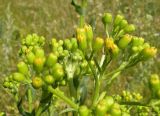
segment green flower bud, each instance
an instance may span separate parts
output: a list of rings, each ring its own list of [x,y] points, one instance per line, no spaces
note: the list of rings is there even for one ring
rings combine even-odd
[[[56,44],[54,43],[58,43],[57,42],[56,38],[52,38],[51,43],[52,47],[53,46]]]
[[[42,81],[41,77],[33,77],[32,80],[32,84],[33,88],[38,89],[42,87],[43,85],[43,79]]]
[[[114,116],[121,116],[121,112],[120,105],[118,103],[114,103],[111,109],[111,115]]]
[[[88,64],[86,60],[84,60],[81,64],[81,68],[84,69],[86,68]]]
[[[40,46],[43,46],[45,43],[45,38],[42,36],[40,37],[38,42]]]
[[[119,15],[117,15],[114,21],[114,26],[116,26],[120,24],[120,22],[125,18],[123,16]]]
[[[27,64],[25,64],[25,63],[21,61],[21,63],[20,61],[17,65],[18,72],[23,73],[21,74],[27,75],[29,71]]]
[[[144,43],[142,47],[144,48],[148,48],[151,47],[149,43]]]
[[[11,83],[6,81],[3,83],[3,87],[8,88],[9,88],[10,84]]]
[[[64,42],[64,48],[70,50],[72,49],[72,44],[70,40],[69,39],[65,39]]]
[[[16,72],[14,73],[13,74],[13,79],[14,81],[21,82],[25,80],[25,77],[22,73]]]
[[[128,24],[127,20],[123,19],[120,23],[120,25],[119,25],[121,29],[125,28]]]
[[[154,47],[146,47],[148,48],[144,48],[141,52],[141,55],[143,60],[148,60],[146,59],[152,58],[156,55],[157,51],[158,50]]]
[[[132,39],[133,38],[129,35],[127,34],[125,35],[121,38],[120,39],[118,43],[118,47],[122,49],[126,48],[131,41]]]
[[[110,111],[111,108],[114,103],[114,101],[113,97],[109,96],[107,96],[103,99],[105,99],[105,103],[107,108],[107,111]]]
[[[52,53],[50,53],[46,61],[46,65],[49,67],[51,67],[55,64],[57,63],[57,59],[58,59],[57,55],[56,55]]]
[[[28,35],[25,40],[25,44],[28,46],[31,45],[32,41],[32,36],[30,35]]]
[[[107,112],[108,108],[106,99],[102,99],[97,105],[95,109],[95,113],[96,115],[94,116],[105,116],[105,115]]]
[[[135,30],[135,26],[132,24],[128,25],[124,28],[124,31],[130,33],[130,32],[134,32]]]
[[[78,112],[79,112],[79,116],[89,116],[89,112],[90,113],[88,108],[86,107],[88,106],[83,106],[85,105],[81,106],[80,105]]]
[[[132,50],[134,53],[138,53],[139,51],[139,47],[135,46],[134,47],[133,45]]]
[[[59,40],[58,43],[61,47],[64,43],[64,41],[63,40]]]
[[[52,70],[52,74],[55,79],[55,80],[59,81],[63,79],[64,75],[64,70],[62,65],[58,63],[57,63],[53,66]]]
[[[149,81],[151,89],[152,89],[156,91],[159,89],[160,89],[160,80],[158,75],[156,74],[152,74]]]
[[[55,80],[54,79],[52,75],[48,75],[43,78],[46,83],[49,84],[53,84]]]
[[[60,45],[57,49],[58,52],[61,56],[63,53],[63,47],[61,46]]]
[[[39,39],[37,35],[35,34],[33,34],[32,41],[32,45],[36,45],[38,43]]]
[[[94,42],[93,45],[93,51],[97,51],[101,50],[104,44],[104,42],[103,38],[97,37]]]
[[[72,49],[73,51],[77,49],[78,47],[77,39],[75,38],[71,38]]]
[[[45,61],[45,57],[36,57],[34,60],[33,64],[34,68],[37,72],[41,72],[43,68]]]
[[[132,42],[132,46],[142,46],[144,43],[144,39],[140,37],[141,38],[135,37],[133,37]]]
[[[64,56],[68,56],[69,55],[69,51],[67,50],[63,50],[63,54]]]
[[[110,24],[112,21],[112,17],[111,13],[104,13],[103,18],[102,16],[102,21],[104,25]]]
[[[27,61],[29,64],[33,64],[35,57],[35,56],[33,52],[30,52],[26,55]]]
[[[27,48],[28,50],[27,46],[22,46],[21,50],[23,52],[21,53],[26,53]]]
[[[40,48],[36,48],[38,49],[35,49],[35,56],[38,57],[44,57],[44,50]]]
[[[86,34],[86,38],[88,43],[92,43],[91,42],[93,39],[93,31],[91,26],[89,25],[85,25],[84,27]]]

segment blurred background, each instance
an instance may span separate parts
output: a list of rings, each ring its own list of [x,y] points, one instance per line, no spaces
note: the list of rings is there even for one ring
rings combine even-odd
[[[63,39],[67,38],[72,37],[75,32],[75,28],[78,24],[78,17],[79,17],[75,11],[73,6],[71,6],[71,0],[0,0],[0,111],[5,111],[12,116],[17,115],[17,111],[15,109],[15,104],[11,94],[8,93],[2,86],[2,82],[6,75],[10,74],[15,68],[18,57],[18,50],[20,46],[21,37],[22,38],[31,33],[37,33],[38,35],[42,35],[49,41],[53,37],[59,39]],[[132,23],[136,25],[137,31],[133,34],[144,37],[146,41],[150,42],[152,46],[153,45],[160,49],[160,0],[88,0],[89,4],[87,11],[86,21],[94,26],[95,30],[95,36],[98,35],[104,37],[103,24],[102,26],[101,17],[104,12],[111,12],[114,16],[119,13],[124,15],[127,19],[129,23]],[[109,90],[113,90],[111,94],[119,93],[122,89],[143,93],[144,96],[149,93],[147,89],[145,89],[147,85],[147,79],[151,73],[158,73],[160,76],[160,52],[158,51],[157,57],[149,61],[144,63],[140,63],[124,72],[119,79],[115,80]]]

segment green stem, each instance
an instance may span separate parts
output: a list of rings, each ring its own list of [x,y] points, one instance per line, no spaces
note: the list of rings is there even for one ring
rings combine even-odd
[[[157,100],[149,104],[149,106],[155,106],[160,105],[160,100]]]
[[[40,116],[43,110],[44,109],[40,106],[36,112],[35,116]]]
[[[17,104],[19,100],[19,98],[18,93],[16,93],[14,97],[15,97],[15,100]]]
[[[48,87],[48,91],[52,93],[57,96],[57,97],[61,99],[71,106],[73,108],[78,111],[78,105],[76,104],[70,99],[63,94],[59,89],[55,89],[50,86]]]
[[[87,0],[82,0],[81,7],[82,11],[80,12],[82,12],[80,16],[80,22],[79,26],[82,27],[84,26],[85,22],[85,15],[87,3]]]
[[[105,25],[105,29],[107,37],[108,38],[109,38],[109,34],[108,30],[107,25]]]
[[[68,80],[69,84],[69,86],[70,96],[75,98],[76,100],[77,98],[77,92],[75,86],[74,88],[73,78],[69,78],[69,82]]]
[[[94,108],[96,104],[99,97],[100,83],[99,78],[96,73],[94,69],[91,64],[91,62],[87,60],[89,66],[91,70],[95,80],[95,91],[94,92],[92,106],[90,107]]]
[[[80,20],[79,27],[83,28],[82,27],[84,26],[85,20],[83,15],[80,16]]]
[[[97,67],[99,72],[101,72],[101,69],[96,58],[94,58],[94,63],[95,61],[96,67]]]
[[[102,79],[106,79],[106,77],[110,76],[115,74],[116,76],[116,73],[120,72],[125,69],[128,64],[128,62],[123,62],[118,68],[104,76],[103,75],[104,78]]]
[[[96,105],[97,101],[99,97],[100,83],[99,78],[97,76],[95,79],[95,90],[93,98],[92,107],[93,109]]]
[[[107,85],[111,84],[111,83],[116,77],[120,75],[121,71],[115,73],[114,74],[107,83]]]
[[[32,92],[30,87],[29,87],[27,92],[28,94],[28,102],[29,108],[29,112],[32,112]]]

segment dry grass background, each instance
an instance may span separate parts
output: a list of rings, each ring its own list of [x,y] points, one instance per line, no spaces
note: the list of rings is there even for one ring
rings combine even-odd
[[[60,39],[70,38],[74,33],[74,29],[78,23],[78,16],[70,4],[71,0],[0,0],[0,111],[6,111],[12,115],[16,114],[14,109],[15,105],[11,95],[1,86],[2,81],[7,74],[14,70],[16,60],[18,57],[17,53],[19,46],[21,36],[22,38],[29,33],[36,33],[45,36],[47,39],[47,41],[53,37]],[[114,16],[118,13],[125,15],[129,22],[133,23],[137,26],[137,30],[135,34],[142,36],[153,45],[154,45],[160,48],[160,0],[99,0],[89,0],[88,13],[86,17],[86,21],[92,24],[95,28],[95,35],[99,35],[104,37],[104,33],[102,24],[100,16],[105,12],[111,12]],[[141,63],[137,66],[123,73],[122,78],[115,81],[114,86],[110,88],[115,90],[113,93],[115,93],[121,89],[125,88],[133,90],[138,90],[144,87],[147,80],[143,77],[148,77],[150,73],[160,73],[160,59],[158,54],[157,58],[156,58],[147,63]],[[141,86],[136,86],[140,84],[141,82]]]

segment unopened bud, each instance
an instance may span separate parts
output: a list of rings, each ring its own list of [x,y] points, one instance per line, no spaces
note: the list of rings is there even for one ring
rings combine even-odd
[[[120,39],[118,43],[118,47],[122,49],[126,48],[129,43],[131,42],[132,38],[130,35],[127,34],[125,35]]]
[[[152,74],[150,78],[150,82],[149,80],[151,88],[154,90],[158,90],[160,87],[160,80],[158,75],[156,74]]]
[[[123,19],[124,17],[121,15],[117,15],[114,21],[114,25],[116,26],[120,24],[120,23]]]
[[[87,43],[86,36],[85,29],[81,28],[78,28],[77,31],[77,38],[78,44],[80,48],[80,49],[85,50],[87,47]]]
[[[110,24],[112,21],[112,17],[111,13],[104,13],[103,18],[102,16],[102,21],[104,25]]]
[[[157,51],[158,50],[154,47],[146,47],[148,48],[144,48],[141,53],[143,61],[144,60],[148,60],[146,59],[152,58],[156,55]]]
[[[144,39],[142,37],[138,38],[139,37],[133,37],[132,42],[132,46],[142,46],[144,43]]]
[[[85,28],[87,42],[89,42],[90,43],[93,39],[93,31],[91,26],[89,25],[85,25],[84,30]]]
[[[135,26],[132,24],[128,25],[124,28],[124,31],[130,33],[130,32],[134,32],[135,30]]]
[[[128,24],[127,20],[123,19],[120,23],[120,25],[119,25],[121,29],[125,28]]]
[[[98,50],[102,49],[104,42],[103,38],[97,37],[94,42],[93,45],[93,50],[96,51],[100,51]]]

